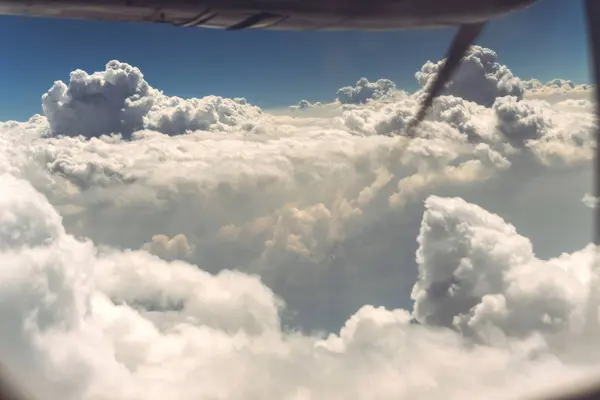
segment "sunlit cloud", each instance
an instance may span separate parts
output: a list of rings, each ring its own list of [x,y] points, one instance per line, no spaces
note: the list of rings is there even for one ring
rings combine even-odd
[[[404,135],[405,126],[417,109],[423,91],[407,94],[386,78],[342,88],[331,103],[302,102],[270,113],[243,100],[209,96],[192,100],[166,96],[147,82],[138,68],[113,60],[100,72],[73,71],[68,83],[56,82],[43,98],[44,116],[0,124],[0,266],[0,305],[3,361],[35,394],[50,399],[237,399],[508,398],[590,374],[598,365],[598,273],[591,261],[595,248],[590,243],[591,214],[596,203],[590,194],[592,152],[597,124],[590,98],[568,97],[577,87],[561,81],[545,84],[521,81],[491,50],[477,47],[445,95],[439,98],[413,139]],[[426,87],[441,64],[428,61],[416,76]],[[562,92],[559,100],[540,94]]]

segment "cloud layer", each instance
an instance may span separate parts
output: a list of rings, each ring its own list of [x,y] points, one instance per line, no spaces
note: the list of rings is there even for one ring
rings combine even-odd
[[[359,81],[356,87],[339,89],[337,101],[324,104],[301,103],[293,109],[271,114],[240,99],[168,97],[149,85],[138,68],[112,60],[101,73],[72,72],[69,84],[57,82],[43,98],[45,116],[0,124],[0,193],[0,266],[0,312],[7,323],[0,328],[3,360],[32,391],[49,399],[258,398],[272,399],[389,398],[508,398],[583,376],[598,367],[598,272],[592,263],[591,228],[590,187],[593,132],[597,125],[589,99],[570,96],[563,83],[561,98],[528,97],[534,91],[509,72],[490,49],[474,48],[465,67],[472,73],[457,76],[413,138],[403,136],[403,128],[418,107],[421,91],[412,95],[396,89],[391,80]],[[419,73],[425,86],[440,64],[428,62]]]
[[[65,233],[55,209],[26,182],[5,174],[0,177],[0,189],[8,195],[3,199],[2,227],[21,221],[21,230],[0,253],[3,267],[0,312],[3,318],[1,349],[10,371],[36,394],[49,399],[91,398],[157,399],[172,396],[179,398],[301,398],[320,399],[351,396],[362,399],[379,397],[462,398],[466,391],[496,399],[544,386],[550,374],[564,380],[574,373],[586,373],[588,358],[582,358],[571,346],[574,342],[594,346],[598,331],[591,338],[583,334],[592,322],[586,310],[593,304],[598,271],[591,268],[592,247],[545,262],[534,257],[530,242],[497,216],[457,198],[428,197],[416,256],[420,275],[414,287],[415,316],[423,325],[412,325],[409,311],[364,305],[348,319],[340,331],[325,337],[281,330],[282,301],[256,277],[228,269],[213,275],[183,261],[167,262],[146,252],[95,248],[91,242],[78,240]],[[486,345],[472,347],[473,336]],[[25,225],[30,220],[44,220],[43,224]],[[455,329],[435,329],[427,326],[451,327]],[[577,357],[565,363],[563,357]]]

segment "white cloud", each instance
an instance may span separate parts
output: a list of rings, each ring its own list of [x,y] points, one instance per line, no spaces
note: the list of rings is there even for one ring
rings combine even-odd
[[[43,110],[47,117],[53,135],[96,137],[103,135],[118,133],[129,139],[132,133],[143,128],[154,130],[171,135],[182,134],[188,131],[204,130],[217,131],[227,131],[233,126],[240,125],[247,130],[252,130],[262,111],[257,107],[249,105],[244,98],[228,99],[216,96],[208,96],[202,99],[186,99],[166,96],[149,86],[139,68],[114,60],[107,63],[105,71],[89,74],[81,70],[72,71],[68,85],[61,81],[55,82],[53,86],[42,98]]]
[[[524,88],[532,93],[537,92],[547,92],[551,91],[556,93],[560,92],[564,93],[574,91],[590,91],[595,89],[595,85],[589,84],[577,84],[570,80],[559,79],[555,79],[544,83],[536,79],[532,79],[527,81],[523,81]]]
[[[239,100],[222,102],[238,104],[255,124],[250,132],[241,124],[218,124],[229,133],[198,131],[172,137],[148,130],[136,132],[128,142],[117,137],[81,138],[43,138],[47,126],[43,117],[5,128],[12,133],[3,137],[7,170],[32,182],[62,214],[68,232],[119,248],[144,248],[168,260],[179,258],[197,263],[214,272],[229,268],[260,274],[264,281],[289,303],[285,321],[305,327],[337,328],[349,314],[365,303],[409,307],[408,291],[415,276],[414,255],[420,201],[432,193],[457,195],[472,200],[513,220],[537,243],[542,254],[553,255],[562,248],[573,251],[589,239],[586,229],[590,219],[576,194],[587,191],[591,133],[594,126],[593,116],[584,108],[567,112],[557,106],[539,101],[514,103],[532,113],[514,113],[509,122],[515,139],[526,132],[528,117],[539,115],[553,123],[523,148],[510,146],[499,129],[498,111],[448,95],[436,100],[430,121],[425,121],[414,141],[396,136],[418,105],[415,96],[398,91],[385,98],[362,105],[329,104],[289,114],[261,112]],[[547,220],[546,213],[573,206],[578,210],[561,221]],[[215,110],[210,99],[191,101]],[[575,233],[567,238],[560,232],[568,227]],[[527,204],[545,203],[531,211]],[[512,106],[509,97],[501,100]],[[567,184],[569,191],[559,189]]]
[[[55,82],[51,89],[42,97],[43,110],[47,117],[53,134],[58,135],[94,137],[104,134],[121,133],[127,138],[133,131],[143,128],[143,118],[151,108],[158,93],[148,85],[139,69],[118,61],[114,60],[106,64],[106,70],[88,75],[85,71],[77,70],[71,73],[68,85],[61,81]]]
[[[526,81],[522,81],[526,89],[525,98],[532,99],[541,99],[552,103],[578,100],[580,105],[593,100],[594,93],[596,89],[596,85],[590,84],[577,84],[569,80],[556,79],[545,83],[543,83],[536,79]]]
[[[323,104],[320,102],[311,103],[310,101],[306,100],[300,100],[297,105],[292,106],[288,107],[292,110],[303,110],[301,111],[307,110],[314,107],[322,107]]]
[[[374,82],[369,82],[368,78],[364,78],[359,79],[354,87],[348,86],[338,89],[337,94],[337,100],[342,104],[363,104],[373,99],[376,100],[385,97],[396,89],[395,83],[387,79],[380,79]]]
[[[504,97],[499,99],[495,102],[493,107],[498,117],[498,126],[499,130],[505,137],[510,144],[516,147],[522,146],[530,140],[538,140],[544,136],[548,136],[548,131],[552,128],[552,124],[551,120],[535,109],[531,104],[520,101],[514,97]]]
[[[592,277],[589,261],[591,247],[550,261],[537,260],[531,252],[531,244],[500,218],[459,199],[430,197],[421,227],[417,256],[421,276],[414,289],[417,295],[416,317],[456,327],[456,331],[411,324],[408,310],[362,306],[338,332],[325,337],[282,330],[280,323],[282,303],[258,278],[226,269],[215,276],[182,261],[169,263],[144,252],[96,248],[89,242],[77,240],[63,231],[58,214],[27,182],[2,174],[0,183],[5,199],[1,223],[31,220],[34,216],[52,223],[31,226],[10,248],[0,250],[3,268],[0,308],[3,318],[1,347],[7,367],[33,393],[48,399],[157,399],[172,396],[178,398],[301,398],[320,399],[351,396],[358,399],[411,397],[428,398],[463,398],[466,393],[502,398],[546,387],[550,375],[555,383],[592,372],[581,360],[562,361],[572,350],[539,341],[529,334],[564,334],[563,341],[577,340],[587,316],[579,311],[591,297]],[[492,331],[505,340],[484,340],[484,345],[473,346],[467,328],[481,335]],[[448,275],[453,277],[452,297],[432,293],[432,284],[449,284]],[[48,242],[32,241],[30,237],[47,237]],[[27,208],[20,206],[25,198],[32,199]]]
[[[589,307],[599,308],[592,293],[599,277],[594,262],[595,250],[591,244],[579,252],[544,261],[535,258],[530,240],[517,234],[515,228],[496,216],[459,198],[449,199],[431,197],[426,200],[426,210],[418,240],[420,245],[417,255],[419,278],[412,295],[415,300],[415,316],[421,323],[452,327],[466,335],[474,335],[483,342],[498,345],[505,344],[508,337],[526,338],[536,334],[542,335],[549,343],[543,345],[573,345],[573,340],[583,334],[588,324],[597,324],[598,313],[593,314],[594,321],[587,321]]]
[[[497,97],[514,96],[521,100],[524,93],[524,87],[520,80],[514,76],[508,67],[499,63],[496,52],[479,46],[472,46],[457,72],[447,86],[445,93],[459,97],[488,107],[492,105]],[[416,75],[417,80],[425,88],[432,83],[445,60],[435,63],[428,61]]]
[[[249,105],[244,99],[234,100],[211,95],[201,99],[183,99],[176,97],[170,97],[160,96],[143,120],[145,129],[155,130],[170,135],[182,134],[191,131],[203,130],[208,131],[229,131],[233,127],[239,126],[248,131],[252,130],[261,116],[261,111],[258,107]]]
[[[589,267],[591,210],[581,206],[581,193],[590,192],[592,133],[597,124],[588,100],[549,101],[498,96],[488,107],[449,94],[436,99],[431,114],[412,139],[402,136],[403,128],[418,106],[419,95],[392,89],[361,104],[331,103],[297,109],[261,110],[242,99],[184,99],[168,97],[148,87],[152,105],[143,115],[134,113],[137,130],[104,102],[86,102],[91,88],[126,106],[139,92],[107,86],[111,74],[129,76],[138,88],[144,79],[134,67],[123,65],[119,70],[79,76],[65,93],[86,81],[84,95],[64,94],[51,113],[24,123],[8,122],[0,125],[0,171],[7,196],[0,201],[0,253],[7,258],[4,283],[16,289],[0,294],[0,307],[32,330],[15,329],[0,346],[11,350],[11,367],[22,376],[30,370],[36,390],[54,397],[86,399],[218,398],[464,398],[464,393],[514,395],[542,387],[551,375],[555,384],[585,371],[583,355],[565,350],[561,344],[591,344],[581,327],[592,321],[584,311],[594,273]],[[44,310],[51,331],[35,329],[37,310]],[[70,130],[67,137],[47,134],[59,120]],[[415,286],[418,324],[411,324],[411,287]],[[455,288],[452,297],[437,290],[445,285]],[[31,369],[32,360],[45,360],[45,366]],[[597,366],[596,352],[587,352],[592,366]],[[43,383],[52,369],[54,384]],[[104,115],[101,125],[93,125],[97,115]],[[73,370],[80,372],[75,381],[69,380]],[[116,129],[121,135],[100,135]]]
[[[585,193],[582,199],[582,201],[587,207],[592,208],[592,209],[597,208],[599,199],[596,197],[588,193]]]

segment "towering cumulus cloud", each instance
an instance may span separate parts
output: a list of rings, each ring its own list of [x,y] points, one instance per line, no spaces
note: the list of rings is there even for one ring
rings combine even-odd
[[[505,66],[498,63],[497,55],[494,51],[478,46],[473,46],[455,75],[447,87],[446,93],[490,107],[496,98],[509,95],[522,99],[524,91],[524,86],[520,80],[512,75],[511,71]],[[432,83],[445,60],[435,63],[428,61],[416,75],[420,84],[425,87]]]
[[[151,87],[145,80],[140,70],[130,65],[115,60],[108,63],[105,71],[88,74],[84,71],[78,70],[71,73],[68,85],[61,81],[55,82],[51,89],[42,97],[43,110],[47,117],[52,134],[57,135],[93,137],[118,133],[125,138],[130,138],[132,133],[143,128],[155,130],[171,135],[200,130],[226,130],[235,125],[241,125],[249,131],[260,115],[260,109],[250,105],[243,99],[226,99],[216,96],[209,96],[202,99],[184,99],[166,96]]]
[[[597,308],[600,304],[593,304],[592,290],[597,290],[598,273],[593,264],[594,249],[591,245],[578,252],[547,261],[536,259],[529,240],[517,234],[516,229],[497,216],[457,198],[449,199],[431,197],[426,200],[426,210],[418,239],[420,247],[417,253],[419,268],[419,279],[413,290],[415,302],[415,317],[422,323],[452,327],[466,335],[473,335],[487,343],[503,343],[510,337],[527,338],[536,333],[553,340],[569,341],[584,333],[586,327],[598,321],[587,321],[587,312],[590,305]]]
[[[53,134],[72,136],[82,135],[88,137],[114,133],[120,133],[127,137],[134,131],[143,127],[143,118],[151,108],[157,95],[144,79],[143,75],[140,70],[127,64],[116,61],[111,61],[106,66],[106,71],[89,75],[80,69],[71,73],[68,85],[61,81],[57,81],[54,85],[42,98],[43,109],[48,118]]]
[[[518,398],[582,378],[600,368],[598,270],[592,262],[595,247],[589,244],[593,207],[590,164],[597,122],[590,99],[569,83],[521,84],[489,49],[474,48],[463,73],[434,104],[431,114],[411,139],[402,132],[417,108],[422,91],[409,95],[385,79],[340,89],[334,101],[264,111],[242,99],[170,97],[151,87],[137,68],[112,60],[101,73],[73,72],[68,84],[57,82],[43,98],[44,116],[34,115],[28,122],[0,122],[0,359],[21,384],[41,399],[93,400],[214,399],[417,399]],[[433,74],[440,63],[426,63],[420,78]]]

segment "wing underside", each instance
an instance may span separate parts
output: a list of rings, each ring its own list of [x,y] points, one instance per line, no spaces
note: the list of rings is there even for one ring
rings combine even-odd
[[[491,0],[307,0],[196,0],[27,0],[0,0],[0,14],[21,16],[113,21],[164,23],[179,26],[233,29],[316,30],[384,30],[440,27],[482,22],[528,4],[535,0],[517,0],[517,5],[506,6]]]

